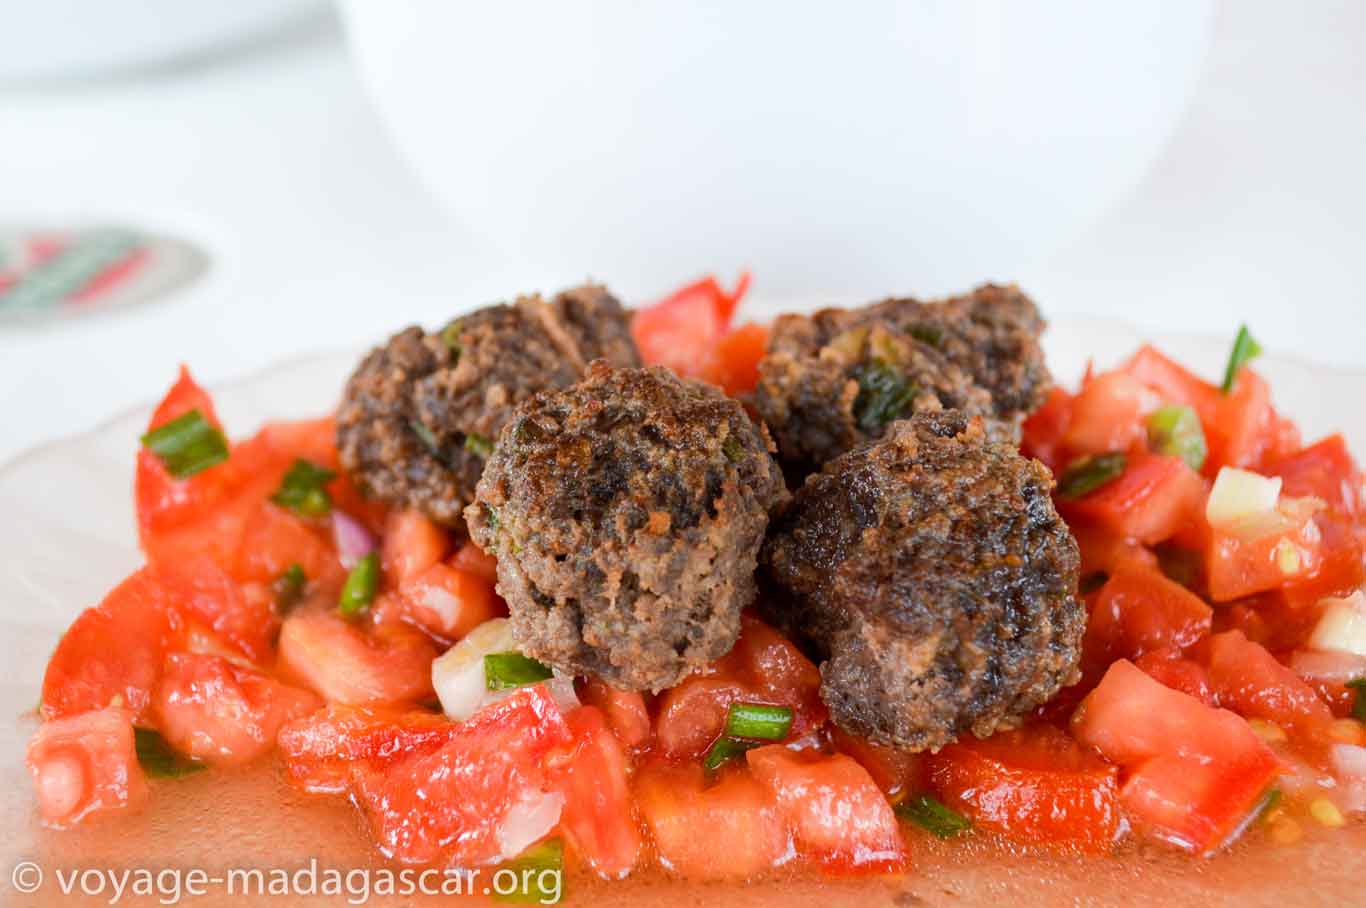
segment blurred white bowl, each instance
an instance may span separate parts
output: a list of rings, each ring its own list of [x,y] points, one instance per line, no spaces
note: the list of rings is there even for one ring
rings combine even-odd
[[[681,274],[752,266],[767,293],[939,291],[1003,276],[1080,229],[1138,178],[1172,131],[1203,59],[1213,14],[1211,0],[1163,0],[1141,3],[872,0],[842,4],[763,0],[659,4],[612,0],[565,3],[512,0],[492,4],[342,0],[343,18],[364,79],[404,152],[421,176],[464,225],[534,272],[572,280],[590,272],[630,295],[658,292]]]
[[[256,39],[323,9],[325,0],[0,0],[0,81],[87,77],[114,70],[176,62],[238,43]]]

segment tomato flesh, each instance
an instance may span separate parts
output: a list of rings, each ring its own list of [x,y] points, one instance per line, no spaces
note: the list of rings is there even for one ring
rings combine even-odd
[[[1204,503],[1206,492],[1204,481],[1178,457],[1143,453],[1130,454],[1125,471],[1119,477],[1078,500],[1061,502],[1065,515],[1090,521],[1108,529],[1119,537],[1133,539],[1151,545],[1172,538],[1188,522],[1197,516]]]
[[[418,702],[432,697],[431,664],[438,652],[426,636],[402,624],[351,623],[330,610],[299,609],[283,622],[279,643],[280,669],[287,678],[315,691],[327,701],[357,705]]]
[[[449,539],[445,530],[416,510],[391,511],[387,520],[381,546],[381,560],[384,576],[400,584],[419,575],[442,560],[449,547]]]
[[[573,850],[583,858],[594,872],[606,878],[623,878],[636,866],[642,847],[642,838],[634,820],[628,776],[627,758],[621,743],[609,728],[602,713],[592,706],[583,706],[572,711],[565,717],[573,742],[564,752],[552,754],[547,762],[552,787],[563,795],[564,803],[560,826]]]
[[[443,715],[426,711],[330,704],[322,710],[285,724],[279,731],[277,742],[289,780],[302,790],[314,793],[337,793],[347,791],[353,767],[360,766],[372,771],[381,771],[401,760],[433,752],[449,741],[459,727]]]
[[[644,697],[640,692],[620,690],[595,677],[588,677],[583,684],[579,695],[585,703],[596,707],[601,711],[608,725],[624,746],[628,748],[636,748],[646,743],[651,734],[651,721]]]
[[[925,771],[923,755],[876,743],[848,733],[832,725],[830,729],[832,741],[837,750],[852,757],[866,770],[880,790],[894,803],[909,795],[923,790],[925,785]]]
[[[73,825],[94,814],[134,807],[146,799],[148,791],[144,775],[136,756],[132,711],[117,707],[110,707],[43,722],[28,745],[26,760],[33,781],[40,814],[48,824],[59,826]]]
[[[714,355],[718,342],[724,337],[735,309],[748,288],[749,276],[744,273],[733,291],[727,292],[710,276],[680,289],[662,301],[636,311],[632,321],[632,332],[644,362],[649,365],[664,365],[683,377],[714,379]]]
[[[1276,511],[1230,526],[1211,526],[1205,551],[1205,571],[1210,598],[1217,602],[1225,602],[1281,587],[1294,581],[1310,579],[1317,574],[1323,564],[1323,533],[1319,522],[1315,520],[1315,505],[1311,499],[1283,499]]]
[[[398,592],[403,601],[403,609],[415,624],[436,636],[451,641],[458,640],[486,621],[506,614],[505,606],[490,584],[480,576],[453,568],[438,561],[401,583]]]
[[[1314,732],[1327,726],[1333,717],[1328,705],[1292,670],[1279,662],[1263,647],[1247,639],[1240,631],[1232,630],[1212,636],[1204,646],[1207,673],[1218,703],[1245,716],[1266,719],[1307,732]]]
[[[1101,589],[1091,613],[1087,629],[1088,646],[1099,646],[1114,657],[1136,658],[1146,652],[1167,647],[1186,648],[1210,632],[1213,610],[1197,596],[1154,569],[1122,564]]]

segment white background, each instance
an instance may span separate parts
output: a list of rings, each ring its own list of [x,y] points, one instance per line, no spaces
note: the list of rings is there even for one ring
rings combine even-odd
[[[184,235],[203,245],[214,259],[210,275],[180,296],[117,314],[40,327],[0,327],[0,459],[48,438],[78,431],[160,392],[183,360],[207,383],[242,375],[301,352],[366,344],[411,321],[436,322],[458,309],[529,288],[525,274],[455,230],[405,168],[365,98],[335,29],[325,24],[245,54],[155,73],[104,79],[92,85],[0,90],[0,224],[49,225],[104,219]],[[1179,130],[1153,167],[1121,202],[1082,234],[1016,275],[990,275],[1020,281],[1050,312],[1086,312],[1119,317],[1159,331],[1228,335],[1245,319],[1271,349],[1346,367],[1366,366],[1366,177],[1366,2],[1338,3],[1230,3],[1220,13],[1206,67]]]

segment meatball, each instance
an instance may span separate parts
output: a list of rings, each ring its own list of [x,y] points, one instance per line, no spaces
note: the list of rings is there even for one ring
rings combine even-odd
[[[761,360],[753,404],[775,434],[783,464],[798,479],[858,444],[881,436],[888,422],[915,414],[952,408],[987,418],[987,429],[997,438],[1015,440],[1023,418],[1040,404],[1051,383],[1037,339],[1044,325],[1033,303],[1018,290],[987,285],[966,296],[935,303],[898,298],[856,309],[825,309],[811,316],[789,315],[776,320],[765,357]]]
[[[474,542],[498,557],[498,590],[507,601],[516,639],[524,652],[570,674],[594,674],[621,688],[657,690],[672,685],[690,671],[729,652],[738,635],[741,611],[755,600],[755,566],[771,511],[787,495],[765,430],[753,423],[741,406],[711,386],[682,380],[663,368],[617,368],[596,361],[583,381],[569,388],[541,393],[522,405],[504,429],[465,516]]]
[[[1077,544],[1051,505],[1051,475],[1042,464],[1022,458],[1010,444],[990,441],[981,422],[955,410],[894,422],[884,437],[839,456],[809,478],[774,524],[761,555],[769,617],[810,648],[821,661],[822,696],[836,724],[848,732],[908,750],[937,749],[968,730],[980,737],[1017,725],[1022,717],[1076,679],[1086,612],[1076,596],[1079,557]]]
[[[514,304],[496,304],[459,317],[434,334],[411,326],[369,354],[350,378],[337,417],[337,442],[342,464],[366,493],[393,506],[417,508],[439,523],[455,526],[473,494],[488,454],[516,404],[542,389],[565,387],[580,379],[591,361],[600,357],[622,367],[639,364],[626,310],[605,288],[588,285],[562,292],[548,302],[537,296],[519,298]]]

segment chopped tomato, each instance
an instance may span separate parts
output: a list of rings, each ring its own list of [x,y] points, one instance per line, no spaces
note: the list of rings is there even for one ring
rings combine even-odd
[[[49,661],[43,683],[42,714],[45,719],[57,719],[111,706],[127,707],[137,723],[151,722],[150,708],[166,651],[183,639],[183,621],[166,589],[150,568],[142,568],[113,589],[99,605],[85,610],[67,630]]]
[[[1189,521],[1197,516],[1204,502],[1206,491],[1204,481],[1179,457],[1141,453],[1130,454],[1125,473],[1079,500],[1062,502],[1060,506],[1068,517],[1079,517],[1109,530],[1119,537],[1130,538],[1151,545],[1171,538]]]
[[[1116,767],[1100,760],[1055,726],[1042,723],[998,733],[988,739],[963,739],[926,758],[931,785],[947,803],[970,816],[975,825],[1027,843],[1055,845],[1087,852],[1104,852],[1113,845],[1121,827]]]
[[[611,729],[626,748],[634,748],[643,744],[649,739],[651,732],[650,718],[644,697],[640,692],[617,689],[596,677],[590,676],[583,682],[580,695],[584,703],[597,707],[601,711]]]
[[[570,711],[566,719],[573,742],[564,752],[552,753],[547,762],[552,787],[563,795],[564,803],[560,826],[570,844],[597,874],[607,878],[622,878],[635,867],[642,845],[641,836],[634,820],[628,778],[627,759],[621,743],[608,727],[602,713],[591,705]]]
[[[486,553],[471,541],[466,541],[448,561],[455,569],[471,573],[482,578],[490,584],[495,584],[497,580],[497,561],[495,557]]]
[[[216,765],[240,765],[251,761],[272,750],[281,725],[321,707],[321,702],[311,692],[281,684],[256,670],[234,664],[216,655],[193,653],[171,653],[166,660],[156,702],[157,727],[170,745],[182,754]]]
[[[1114,657],[1134,658],[1146,652],[1165,647],[1186,648],[1210,632],[1213,611],[1202,599],[1154,569],[1122,565],[1112,575],[1101,590],[1091,611],[1086,631],[1089,643],[1092,639]]]
[[[1088,381],[1073,401],[1067,430],[1062,439],[1062,447],[1071,455],[1095,454],[1125,450],[1146,439],[1145,417],[1161,403],[1140,381],[1121,370],[1102,374]]]
[[[1204,474],[1213,478],[1223,466],[1254,468],[1273,450],[1279,440],[1282,429],[1279,418],[1272,407],[1269,388],[1264,380],[1252,370],[1244,368],[1239,374],[1232,391],[1218,397],[1213,421],[1205,424],[1209,448],[1209,456],[1204,468]]]
[[[279,628],[279,621],[269,600],[250,597],[208,557],[201,557],[180,561],[159,563],[155,569],[157,579],[186,618],[201,623],[252,661],[262,663],[271,655]]]
[[[354,768],[354,795],[368,816],[373,836],[387,857],[404,864],[428,864],[442,861],[448,865],[474,867],[513,857],[531,842],[503,843],[504,826],[514,811],[543,798],[544,772],[541,762],[551,750],[570,742],[570,731],[552,697],[540,687],[529,687],[485,708],[454,728],[448,741],[430,753],[412,756],[379,771],[362,765]]]
[[[1055,473],[1060,473],[1066,464],[1067,455],[1063,447],[1062,440],[1069,427],[1073,396],[1063,389],[1056,386],[1051,389],[1043,404],[1023,422],[1021,451],[1025,456],[1039,459]]]
[[[720,339],[713,351],[707,380],[719,386],[730,396],[737,396],[752,391],[758,383],[758,363],[766,352],[769,330],[766,326],[749,323],[733,329]]]
[[[851,756],[868,771],[874,782],[893,803],[924,789],[924,768],[923,755],[876,743],[848,733],[832,725],[831,730],[832,742],[836,749]]]
[[[1208,427],[1215,417],[1215,406],[1221,395],[1218,388],[1195,375],[1150,345],[1144,345],[1122,368],[1155,392],[1163,403],[1187,405],[1195,409],[1203,426]]]
[[[360,766],[372,771],[381,771],[401,760],[433,752],[450,740],[460,726],[440,714],[420,710],[377,707],[358,707],[332,703],[322,710],[284,725],[278,735],[277,742],[289,780],[301,789],[316,793],[343,793],[349,784],[353,767]]]
[[[266,583],[272,582],[293,565],[298,564],[308,579],[333,588],[339,588],[344,572],[330,538],[322,528],[312,525],[270,502],[263,500],[251,509],[245,523],[235,573],[242,581]]]
[[[779,743],[748,751],[746,759],[753,777],[769,789],[793,834],[800,854],[833,869],[863,872],[887,872],[901,870],[906,862],[906,848],[891,806],[868,772],[848,755],[791,751]]]
[[[1199,853],[1216,849],[1243,827],[1280,771],[1280,762],[1240,717],[1226,710],[1212,708],[1149,677],[1127,660],[1117,660],[1073,716],[1072,731],[1076,737],[1131,773],[1121,790],[1121,800],[1128,812],[1157,835]]]
[[[109,707],[43,722],[28,745],[26,762],[33,780],[40,813],[47,823],[60,826],[72,825],[93,814],[135,806],[147,798],[147,785],[136,755],[132,712],[118,707]]]
[[[1263,718],[1308,732],[1325,728],[1333,717],[1328,705],[1291,669],[1277,661],[1265,648],[1247,639],[1241,632],[1234,630],[1212,636],[1203,647],[1208,675],[1219,705],[1232,709],[1247,717]]]
[[[1097,574],[1111,575],[1122,566],[1128,564],[1158,570],[1158,560],[1151,550],[1135,540],[1119,534],[1108,528],[1083,521],[1071,521],[1069,527],[1077,541],[1081,557],[1081,577],[1087,577]]]
[[[666,366],[684,377],[708,378],[715,348],[726,332],[735,308],[748,289],[749,274],[741,275],[734,291],[728,293],[710,276],[676,291],[664,300],[636,311],[632,323],[632,332],[645,364]]]
[[[724,770],[715,784],[709,786],[703,768],[695,762],[675,766],[661,761],[648,763],[639,770],[635,784],[636,804],[651,835],[662,867],[673,873],[694,880],[744,879],[771,869],[789,850],[789,835],[772,793],[743,769]]]
[[[398,586],[408,614],[416,624],[436,636],[448,640],[458,640],[484,622],[506,614],[505,606],[489,583],[477,575],[456,569],[438,561]]]
[[[1214,706],[1216,702],[1208,674],[1199,663],[1183,657],[1179,649],[1167,648],[1148,652],[1134,660],[1136,666],[1146,674],[1168,687],[1182,692],[1209,706]]]
[[[309,687],[328,701],[358,705],[415,702],[432,697],[431,664],[438,654],[429,639],[418,631],[401,624],[353,624],[332,611],[301,609],[285,619],[279,639],[280,670],[289,678]]]
[[[381,558],[384,576],[400,584],[421,574],[442,560],[449,547],[449,539],[445,530],[416,510],[390,511],[382,539]]]
[[[693,676],[665,692],[659,700],[655,729],[655,739],[661,753],[672,758],[695,758],[701,756],[722,731],[730,704],[743,701],[752,694],[745,686],[735,681],[719,678]]]
[[[1360,469],[1348,450],[1342,434],[1335,434],[1273,464],[1267,471],[1267,475],[1283,477],[1282,494],[1293,497],[1315,497],[1325,502],[1329,508],[1351,519],[1366,516],[1366,482]]]
[[[1311,499],[1283,499],[1276,511],[1228,526],[1215,526],[1210,529],[1205,556],[1205,565],[1209,595],[1216,602],[1224,602],[1284,586],[1289,583],[1313,577],[1321,567],[1323,536],[1315,516],[1316,506]]]
[[[1282,590],[1284,597],[1292,607],[1311,607],[1326,597],[1346,595],[1366,584],[1366,522],[1355,524],[1338,513],[1320,512],[1313,516],[1320,538],[1318,563],[1306,574],[1292,579],[1286,583]]]

